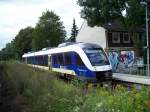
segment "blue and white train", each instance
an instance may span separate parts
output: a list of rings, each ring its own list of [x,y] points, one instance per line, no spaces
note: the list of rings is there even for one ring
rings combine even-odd
[[[95,44],[87,43],[74,43],[72,44],[62,44],[60,45],[56,48],[47,49],[36,52],[31,52],[23,55],[22,57],[27,64],[32,65],[43,68],[50,69],[53,71],[58,72],[62,74],[73,76],[81,80],[90,81],[102,81],[100,82],[106,81],[110,81],[112,78],[112,71],[111,73],[112,68],[109,61],[107,56],[103,49],[99,46]]]

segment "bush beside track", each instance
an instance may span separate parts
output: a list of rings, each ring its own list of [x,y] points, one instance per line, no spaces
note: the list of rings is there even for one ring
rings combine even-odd
[[[36,68],[29,67],[23,64],[12,62],[2,62],[4,63],[0,63],[4,66],[4,71],[7,79],[9,83],[13,88],[13,94],[22,96],[24,104],[29,108],[30,112],[149,112],[150,110],[150,88],[146,87],[141,90],[132,89],[134,90],[129,91],[121,86],[119,84],[113,92],[105,88],[100,88],[96,89],[91,86],[88,87],[88,89],[85,89],[83,83],[82,86],[74,86],[74,85],[70,83],[66,83],[56,77],[55,78],[56,73],[40,70]]]

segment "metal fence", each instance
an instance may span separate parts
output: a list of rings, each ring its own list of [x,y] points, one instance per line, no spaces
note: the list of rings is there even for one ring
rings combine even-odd
[[[142,66],[140,66],[135,64],[129,67],[123,68],[124,69],[117,67],[119,68],[115,71],[112,72],[116,73],[120,73],[134,75],[143,76],[147,76],[147,65],[145,64]]]

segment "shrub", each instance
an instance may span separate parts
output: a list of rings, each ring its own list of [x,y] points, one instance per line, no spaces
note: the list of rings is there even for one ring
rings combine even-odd
[[[75,87],[72,83],[75,83],[77,81],[74,81],[71,83],[66,83],[61,80],[56,78],[54,74],[56,74],[54,72],[41,70],[39,69],[30,67],[23,64],[10,62],[6,62],[8,63],[2,63],[5,69],[5,70],[7,77],[17,94],[21,94],[24,98],[25,102],[30,109],[31,107],[32,112],[149,112],[150,110],[150,88],[148,87],[143,87],[142,90],[136,90],[134,87],[133,89],[129,91],[125,88],[119,85],[115,88],[117,89],[113,91],[111,91],[106,88],[98,87],[100,88],[94,88],[90,85],[88,90],[82,82],[81,85],[83,86],[79,86],[80,84],[79,82]]]

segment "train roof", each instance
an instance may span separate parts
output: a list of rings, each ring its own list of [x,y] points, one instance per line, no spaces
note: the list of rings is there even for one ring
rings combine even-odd
[[[79,49],[84,49],[85,48],[89,49],[94,48],[102,48],[102,47],[96,44],[90,43],[86,43],[80,42],[78,43],[72,43],[62,44],[55,48],[50,48],[48,49],[44,48],[44,50],[42,50],[35,52],[30,52],[26,53],[21,57],[39,56],[37,55],[41,56],[39,55],[45,55],[57,53],[73,51],[77,52]]]

